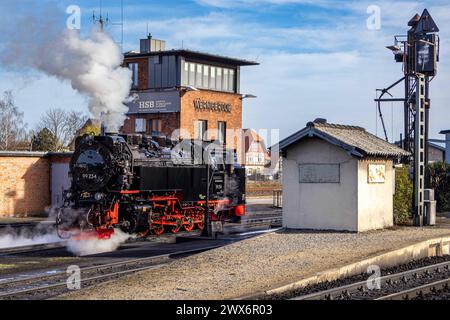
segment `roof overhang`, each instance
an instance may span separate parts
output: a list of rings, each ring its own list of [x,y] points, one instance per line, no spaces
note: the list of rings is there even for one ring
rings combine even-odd
[[[125,53],[125,58],[133,58],[154,56],[161,55],[177,55],[182,56],[188,59],[192,59],[209,61],[218,63],[222,64],[238,66],[250,66],[259,65],[258,62],[246,60],[217,55],[196,51],[183,49],[181,50],[175,50],[161,51],[146,53],[135,53],[133,52]]]
[[[283,140],[278,144],[272,147],[271,146],[271,150],[278,147],[281,152],[286,152],[288,148],[306,138],[311,138],[315,137],[330,143],[346,151],[350,155],[360,159],[370,156],[371,157],[396,158],[402,155],[382,155],[368,154],[363,150],[352,145],[350,145],[332,136],[313,127],[307,127],[302,130],[294,134]]]
[[[317,130],[313,127],[309,128],[308,127],[304,129],[280,142],[278,146],[281,151],[285,151],[291,146],[301,141],[306,137],[312,138],[314,137],[319,138],[343,149],[349,154],[358,158],[362,158],[366,155],[362,151],[339,140],[323,132]]]

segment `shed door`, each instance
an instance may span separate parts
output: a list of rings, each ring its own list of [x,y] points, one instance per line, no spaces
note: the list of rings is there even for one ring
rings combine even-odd
[[[55,207],[61,206],[63,203],[63,191],[69,189],[70,185],[69,174],[68,176],[69,170],[69,163],[52,163],[51,170],[51,194],[52,206]]]

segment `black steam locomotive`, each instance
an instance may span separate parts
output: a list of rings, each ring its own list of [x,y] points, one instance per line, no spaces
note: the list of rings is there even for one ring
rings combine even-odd
[[[230,220],[239,220],[245,213],[245,171],[236,162],[236,154],[217,143],[192,140],[173,141],[166,138],[137,135],[105,135],[99,136],[85,135],[76,139],[75,151],[70,164],[71,188],[65,192],[65,205],[58,213],[57,220],[58,232],[61,237],[67,237],[75,230],[96,231],[100,238],[109,238],[116,227],[126,232],[145,236],[151,233],[160,235],[167,231],[176,233],[183,229],[188,232],[195,228],[203,229],[205,225],[205,213],[209,212],[210,221],[222,222]]]

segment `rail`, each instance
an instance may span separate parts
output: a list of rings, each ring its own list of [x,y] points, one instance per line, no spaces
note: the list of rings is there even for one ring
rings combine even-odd
[[[224,245],[209,246],[150,257],[134,259],[94,266],[86,267],[80,269],[81,274],[80,285],[89,286],[113,278],[141,271],[157,268],[166,265],[174,258],[192,255],[222,247]],[[67,283],[67,274],[65,270],[51,274],[47,274],[20,279],[15,279],[8,281],[0,281],[1,288],[3,292],[0,295],[0,300],[23,299],[41,299],[59,295],[68,292]]]
[[[362,281],[330,289],[292,298],[291,300],[349,300],[353,298],[360,299],[389,300],[413,298],[423,292],[432,292],[439,287],[444,287],[450,283],[450,260],[442,263],[436,264],[381,277],[379,281],[381,288],[379,289],[369,290],[367,286],[367,281]],[[433,278],[445,277],[445,279],[440,279],[434,283]],[[423,282],[431,282],[425,284]]]

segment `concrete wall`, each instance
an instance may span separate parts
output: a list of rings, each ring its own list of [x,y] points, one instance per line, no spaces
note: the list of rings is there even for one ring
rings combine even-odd
[[[386,160],[367,159],[358,161],[358,231],[364,231],[384,228],[393,226],[393,198],[395,186],[395,176],[392,160]],[[386,173],[386,179],[384,183],[374,184],[368,184],[368,164],[376,164],[385,165]]]
[[[393,226],[393,200],[395,177],[392,160],[380,159],[369,159],[359,160],[351,156],[342,149],[317,138],[308,138],[289,148],[283,162],[283,223],[286,228],[301,229],[332,230],[362,232],[369,230],[380,229]],[[340,164],[340,183],[299,183],[299,164]],[[374,184],[368,182],[368,164],[380,164],[385,165],[386,173],[385,182]]]
[[[25,216],[40,214],[45,213],[46,208],[50,203],[50,170],[49,159],[41,155],[27,156],[0,156],[0,217]]]
[[[358,226],[357,209],[357,201],[358,161],[342,149],[317,138],[308,138],[289,148],[286,156],[283,160],[283,223],[285,227],[297,229],[308,229],[352,231],[357,231]],[[340,183],[299,183],[299,164],[340,164]]]

